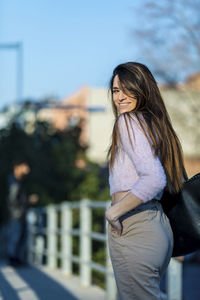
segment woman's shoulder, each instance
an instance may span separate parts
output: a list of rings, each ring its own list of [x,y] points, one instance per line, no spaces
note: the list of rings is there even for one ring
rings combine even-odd
[[[123,130],[129,128],[127,129],[137,130],[137,129],[141,130],[141,123],[145,123],[143,115],[140,113],[137,114],[137,116],[133,113],[123,113],[122,115],[121,113],[117,120],[118,126],[119,126],[119,130]]]

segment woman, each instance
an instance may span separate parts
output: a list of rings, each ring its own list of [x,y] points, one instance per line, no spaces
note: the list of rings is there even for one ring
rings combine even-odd
[[[160,201],[165,187],[172,193],[180,190],[186,177],[181,146],[172,126],[162,98],[153,75],[145,65],[134,62],[128,62],[115,67],[110,83],[113,110],[116,119],[113,130],[112,141],[108,154],[110,161],[110,173],[109,180],[112,199],[112,205],[106,212],[106,217],[109,223],[108,237],[110,254],[120,300],[153,300],[160,299],[160,280],[168,265],[171,257],[173,246],[173,235],[168,218],[164,213]]]

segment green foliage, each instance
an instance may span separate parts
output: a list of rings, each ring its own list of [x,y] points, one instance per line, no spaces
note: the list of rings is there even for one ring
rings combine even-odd
[[[102,168],[97,164],[89,161],[86,156],[86,151],[87,147],[82,147],[79,142],[80,131],[80,127],[74,127],[62,132],[54,130],[51,125],[46,122],[35,122],[34,129],[31,134],[26,132],[24,123],[20,121],[20,113],[17,117],[15,116],[8,127],[0,130],[0,178],[1,182],[0,195],[1,199],[0,204],[0,224],[6,221],[6,202],[8,190],[8,176],[12,173],[13,161],[20,158],[26,159],[31,168],[31,172],[27,177],[25,183],[29,194],[34,193],[38,194],[39,198],[38,206],[43,206],[52,203],[60,203],[64,201],[77,201],[83,198],[88,198],[92,200],[105,200],[109,198],[108,179],[107,168]],[[76,168],[76,160],[81,157],[85,162],[85,167],[81,168]],[[22,110],[21,115],[25,112]]]
[[[85,169],[83,170],[76,171],[77,177],[78,182],[80,183],[77,187],[77,189],[73,191],[73,196],[75,199],[79,199],[88,198],[94,201],[98,201],[100,200],[104,201],[110,197],[109,195],[109,191],[107,181],[108,177],[107,170],[103,168],[102,168],[97,164],[87,161],[87,165]],[[103,193],[104,197],[102,195]]]

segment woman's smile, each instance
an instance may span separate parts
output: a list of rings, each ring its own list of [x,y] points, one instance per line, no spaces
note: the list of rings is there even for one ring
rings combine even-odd
[[[121,107],[122,105],[122,107],[130,105],[132,103],[128,102],[130,103],[119,103],[119,107]]]

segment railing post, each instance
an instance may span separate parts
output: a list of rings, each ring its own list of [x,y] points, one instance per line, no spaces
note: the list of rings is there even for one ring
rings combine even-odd
[[[70,231],[72,230],[72,210],[69,205],[65,202],[61,204],[61,251],[62,255],[61,264],[62,271],[67,275],[71,275],[72,273],[72,263],[71,259],[72,253],[72,236]]]
[[[85,286],[89,286],[91,283],[91,269],[89,265],[91,261],[91,239],[90,235],[91,231],[91,209],[88,204],[89,204],[89,200],[85,199],[83,199],[80,203],[80,280],[82,285]]]
[[[41,235],[36,237],[35,246],[35,263],[39,265],[42,265],[43,260],[44,244],[44,239]]]
[[[35,247],[34,243],[35,237],[35,225],[37,217],[37,216],[34,210],[30,209],[28,212],[27,217],[28,234],[27,243],[27,259],[30,264],[34,263],[34,255]]]
[[[179,261],[174,258],[172,258],[168,267],[167,272],[167,299],[170,300],[182,300],[182,262]]]
[[[106,241],[106,246],[105,244],[106,250],[106,300],[114,300],[116,299],[117,291],[116,284],[114,276],[113,269],[111,261],[109,252],[108,237],[108,223],[105,217],[105,223]],[[109,207],[110,207],[110,200],[107,204],[106,209]]]
[[[52,268],[55,268],[57,264],[56,262],[57,246],[57,242],[56,244],[57,238],[56,239],[57,221],[57,215],[55,207],[53,205],[49,205],[47,208],[47,265]]]

